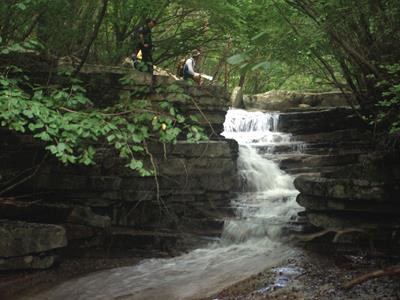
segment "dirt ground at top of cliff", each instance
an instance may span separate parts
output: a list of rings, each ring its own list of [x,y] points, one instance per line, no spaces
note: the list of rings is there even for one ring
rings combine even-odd
[[[212,297],[205,298],[201,300],[228,300],[291,299],[340,300],[344,299],[365,300],[379,299],[394,300],[400,299],[400,274],[371,279],[347,289],[343,288],[343,285],[358,277],[374,271],[399,265],[400,261],[399,253],[393,255],[352,249],[340,250],[334,248],[326,249],[315,249],[319,247],[314,245],[299,249],[298,254],[273,269],[269,269],[227,288]]]

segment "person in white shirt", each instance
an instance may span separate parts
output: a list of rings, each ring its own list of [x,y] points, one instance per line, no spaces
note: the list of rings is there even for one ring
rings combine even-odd
[[[186,60],[183,70],[183,76],[184,80],[192,79],[199,84],[201,84],[201,74],[195,71],[195,66],[198,59],[201,53],[197,50],[194,50],[192,53],[190,58]]]

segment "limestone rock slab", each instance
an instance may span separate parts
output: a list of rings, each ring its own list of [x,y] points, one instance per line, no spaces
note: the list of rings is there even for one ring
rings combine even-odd
[[[308,195],[344,199],[362,199],[379,201],[383,201],[386,197],[387,191],[383,183],[379,182],[373,182],[361,179],[341,178],[326,178],[303,175],[296,177],[294,183],[295,187],[302,193]]]
[[[0,220],[0,257],[7,257],[22,256],[33,253],[38,253],[58,248],[65,247],[67,244],[66,234],[65,230],[62,226],[56,225],[34,223],[30,223],[19,221]]]

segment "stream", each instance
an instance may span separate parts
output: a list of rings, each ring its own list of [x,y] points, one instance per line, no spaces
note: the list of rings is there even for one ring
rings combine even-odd
[[[232,201],[237,217],[226,220],[221,239],[207,246],[173,258],[159,259],[145,259],[136,265],[97,272],[77,279],[73,279],[29,299],[57,300],[66,299],[82,300],[135,299],[175,299],[194,299],[210,296],[224,288],[275,265],[293,254],[293,249],[279,241],[285,236],[288,224],[295,218],[300,208],[295,201],[298,192],[293,185],[293,177],[280,170],[277,164],[273,161],[276,157],[275,150],[281,146],[289,147],[293,153],[301,150],[302,144],[291,140],[291,135],[277,132],[279,113],[249,112],[237,109],[232,109],[227,112],[223,135],[227,138],[235,139],[239,144],[238,170],[240,178],[240,191]]]

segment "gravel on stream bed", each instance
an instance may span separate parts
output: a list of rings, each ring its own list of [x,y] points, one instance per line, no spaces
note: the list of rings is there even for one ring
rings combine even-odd
[[[271,269],[266,270],[260,273],[223,290],[214,296],[201,300],[247,300],[270,299],[309,299],[334,300],[341,299],[368,300],[377,299],[396,300],[400,299],[400,276],[386,276],[369,280],[346,290],[341,286],[357,277],[376,270],[394,266],[400,263],[399,251],[397,255],[366,251],[358,249],[338,249],[334,247],[324,246],[325,250],[318,246],[309,245],[298,249],[298,254],[288,259],[283,263]]]

